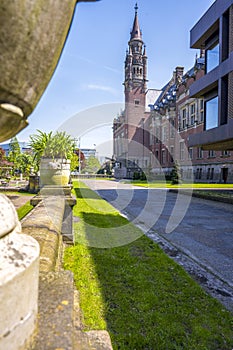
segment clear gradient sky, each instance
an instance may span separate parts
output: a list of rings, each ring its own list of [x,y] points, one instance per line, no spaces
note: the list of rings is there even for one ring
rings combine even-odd
[[[102,0],[95,3],[81,3],[77,5],[70,33],[57,68],[45,92],[36,108],[29,118],[29,126],[17,135],[19,141],[27,141],[30,134],[35,133],[37,128],[46,131],[55,130],[64,122],[81,111],[97,105],[116,102],[123,103],[124,99],[122,82],[124,81],[124,65],[125,55],[133,23],[135,0]],[[175,66],[184,66],[185,71],[192,67],[197,51],[189,48],[189,31],[215,0],[138,0],[138,16],[144,42],[147,48],[148,64],[148,88],[161,88],[171,77]],[[81,147],[91,147],[99,142],[98,137],[105,137],[104,132],[98,131],[96,138],[92,135],[90,140],[82,138]],[[113,121],[114,115],[111,115],[109,122]]]

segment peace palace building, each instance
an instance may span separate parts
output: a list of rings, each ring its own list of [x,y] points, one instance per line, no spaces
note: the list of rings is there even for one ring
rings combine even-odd
[[[116,161],[115,170],[115,177],[122,178],[133,178],[136,173],[144,173],[152,177],[169,175],[177,162],[183,180],[193,180],[197,182],[210,182],[217,183],[224,182],[233,183],[233,0],[216,0],[213,4],[190,31],[190,48],[200,49],[193,66],[186,73],[181,65],[176,67],[166,85],[160,89],[147,89],[147,61],[146,48],[143,41],[138,18],[138,7],[135,5],[135,15],[125,60],[125,77],[124,82],[125,108],[113,121],[114,157]]]

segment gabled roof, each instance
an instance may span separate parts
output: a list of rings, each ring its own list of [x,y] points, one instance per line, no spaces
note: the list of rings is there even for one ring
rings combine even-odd
[[[153,109],[155,101],[156,101],[161,93],[161,90],[155,89],[148,89],[146,93],[146,112],[151,111]]]

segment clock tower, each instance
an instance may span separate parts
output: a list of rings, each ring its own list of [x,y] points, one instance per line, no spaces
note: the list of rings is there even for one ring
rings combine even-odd
[[[128,43],[128,48],[126,52],[126,56],[124,68],[125,77],[124,82],[125,108],[121,115],[114,119],[113,129],[114,149],[114,155],[119,165],[115,172],[115,176],[120,178],[125,177],[132,178],[134,173],[138,171],[138,169],[144,169],[149,159],[146,154],[146,145],[148,137],[145,128],[146,121],[149,115],[146,111],[147,77],[147,62],[146,49],[143,41],[138,18],[138,7],[136,2],[135,9],[135,14],[132,29],[130,33],[130,39]]]
[[[141,122],[144,117],[145,109],[145,105],[147,84],[147,62],[146,49],[143,41],[138,19],[138,7],[136,2],[135,9],[135,15],[132,30],[130,34],[130,39],[128,43],[128,50],[126,51],[125,68],[125,79],[123,84],[125,89],[124,88],[125,98],[125,112],[126,122],[128,125],[128,140],[132,139],[135,132],[135,128],[137,128]]]

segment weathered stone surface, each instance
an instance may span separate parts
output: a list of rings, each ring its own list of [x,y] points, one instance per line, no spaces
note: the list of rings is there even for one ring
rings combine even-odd
[[[60,198],[57,196],[49,196],[48,198],[44,198],[32,211],[29,215],[28,215],[21,221],[22,225],[23,233],[27,234],[31,236],[37,240],[40,246],[40,271],[46,272],[51,271],[55,269],[56,262],[58,255],[59,248],[61,237],[61,231],[65,206],[64,199]]]
[[[56,271],[58,272],[40,273],[39,294],[39,309],[38,332],[37,337],[36,335],[34,350],[51,349],[58,349],[73,350],[73,276],[71,272],[67,271]]]
[[[26,0],[22,2],[17,0],[2,0],[0,6],[0,20],[1,24],[0,33],[0,73],[1,77],[0,90],[1,109],[0,107],[1,131],[1,142],[6,132],[8,139],[11,134],[15,134],[21,129],[27,125],[26,118],[33,110],[51,78],[58,61],[64,45],[72,18],[76,0],[59,0],[55,1],[51,0]]]
[[[19,225],[18,218],[17,214],[14,207],[12,203],[6,196],[2,195],[0,195],[0,237],[2,237],[14,230],[17,225]]]
[[[39,271],[39,245],[33,238],[17,233],[18,226],[14,231],[0,239],[0,313],[1,317],[0,328],[0,349],[15,350],[21,349],[24,345],[30,341],[34,332],[37,318],[38,279]]]

